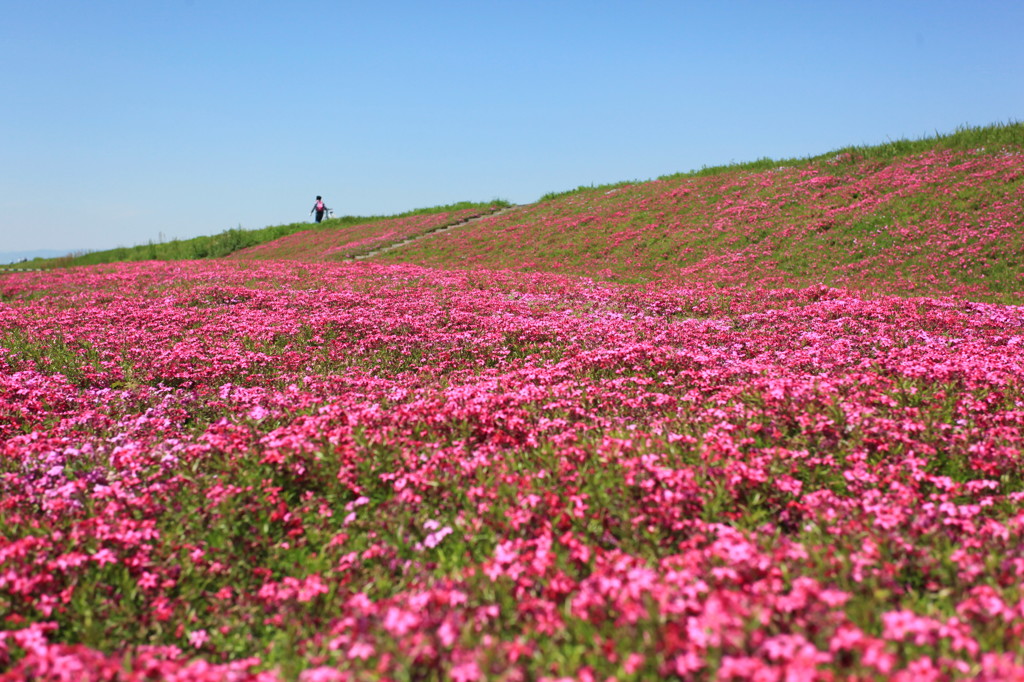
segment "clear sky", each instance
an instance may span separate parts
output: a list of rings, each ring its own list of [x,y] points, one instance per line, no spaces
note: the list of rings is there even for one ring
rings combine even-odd
[[[867,0],[789,2],[650,0],[272,0],[13,0],[3,3],[0,31],[0,253],[36,249],[93,250],[306,220],[317,193],[340,215],[380,215],[463,200],[533,202],[548,192],[628,180],[640,180],[729,162],[808,156],[851,145],[951,132],[960,126],[1024,121],[1024,1]]]

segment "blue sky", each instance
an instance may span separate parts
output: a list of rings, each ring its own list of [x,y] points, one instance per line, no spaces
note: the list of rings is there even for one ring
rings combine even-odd
[[[93,250],[306,220],[315,195],[321,194],[339,215],[380,215],[463,200],[531,202],[548,192],[627,180],[640,180],[729,162],[814,155],[844,146],[951,132],[959,126],[1024,120],[1024,3],[1016,1],[827,2],[528,0],[227,1],[217,0],[42,0],[5,3],[0,33],[0,253],[38,249]]]

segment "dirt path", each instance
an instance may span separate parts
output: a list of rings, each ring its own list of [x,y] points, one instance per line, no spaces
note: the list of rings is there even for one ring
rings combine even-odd
[[[520,207],[518,205],[514,205],[495,212],[471,218],[446,226],[432,229],[423,233],[389,245],[381,247],[365,254],[351,257],[347,260],[362,260],[400,248],[411,243],[430,237],[485,219],[498,216]]]

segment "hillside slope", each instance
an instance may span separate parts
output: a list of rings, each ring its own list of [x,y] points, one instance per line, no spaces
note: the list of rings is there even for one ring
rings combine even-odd
[[[998,148],[936,149],[891,159],[879,159],[853,152],[761,170],[738,168],[711,175],[694,175],[605,188],[583,189],[472,223],[435,238],[423,239],[374,259],[383,262],[407,262],[435,267],[534,270],[588,275],[627,281],[662,280],[756,287],[797,287],[817,284],[899,294],[957,294],[981,299],[1015,301],[1024,287],[1024,150],[1020,145],[1002,145]]]

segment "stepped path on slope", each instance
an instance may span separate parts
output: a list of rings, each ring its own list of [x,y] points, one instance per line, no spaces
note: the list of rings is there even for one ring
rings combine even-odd
[[[514,205],[498,211],[479,216],[441,227],[435,228],[428,231],[379,248],[364,254],[351,257],[346,260],[362,260],[400,248],[414,242],[438,235],[479,221],[485,219],[499,216],[521,207],[520,205]]]

